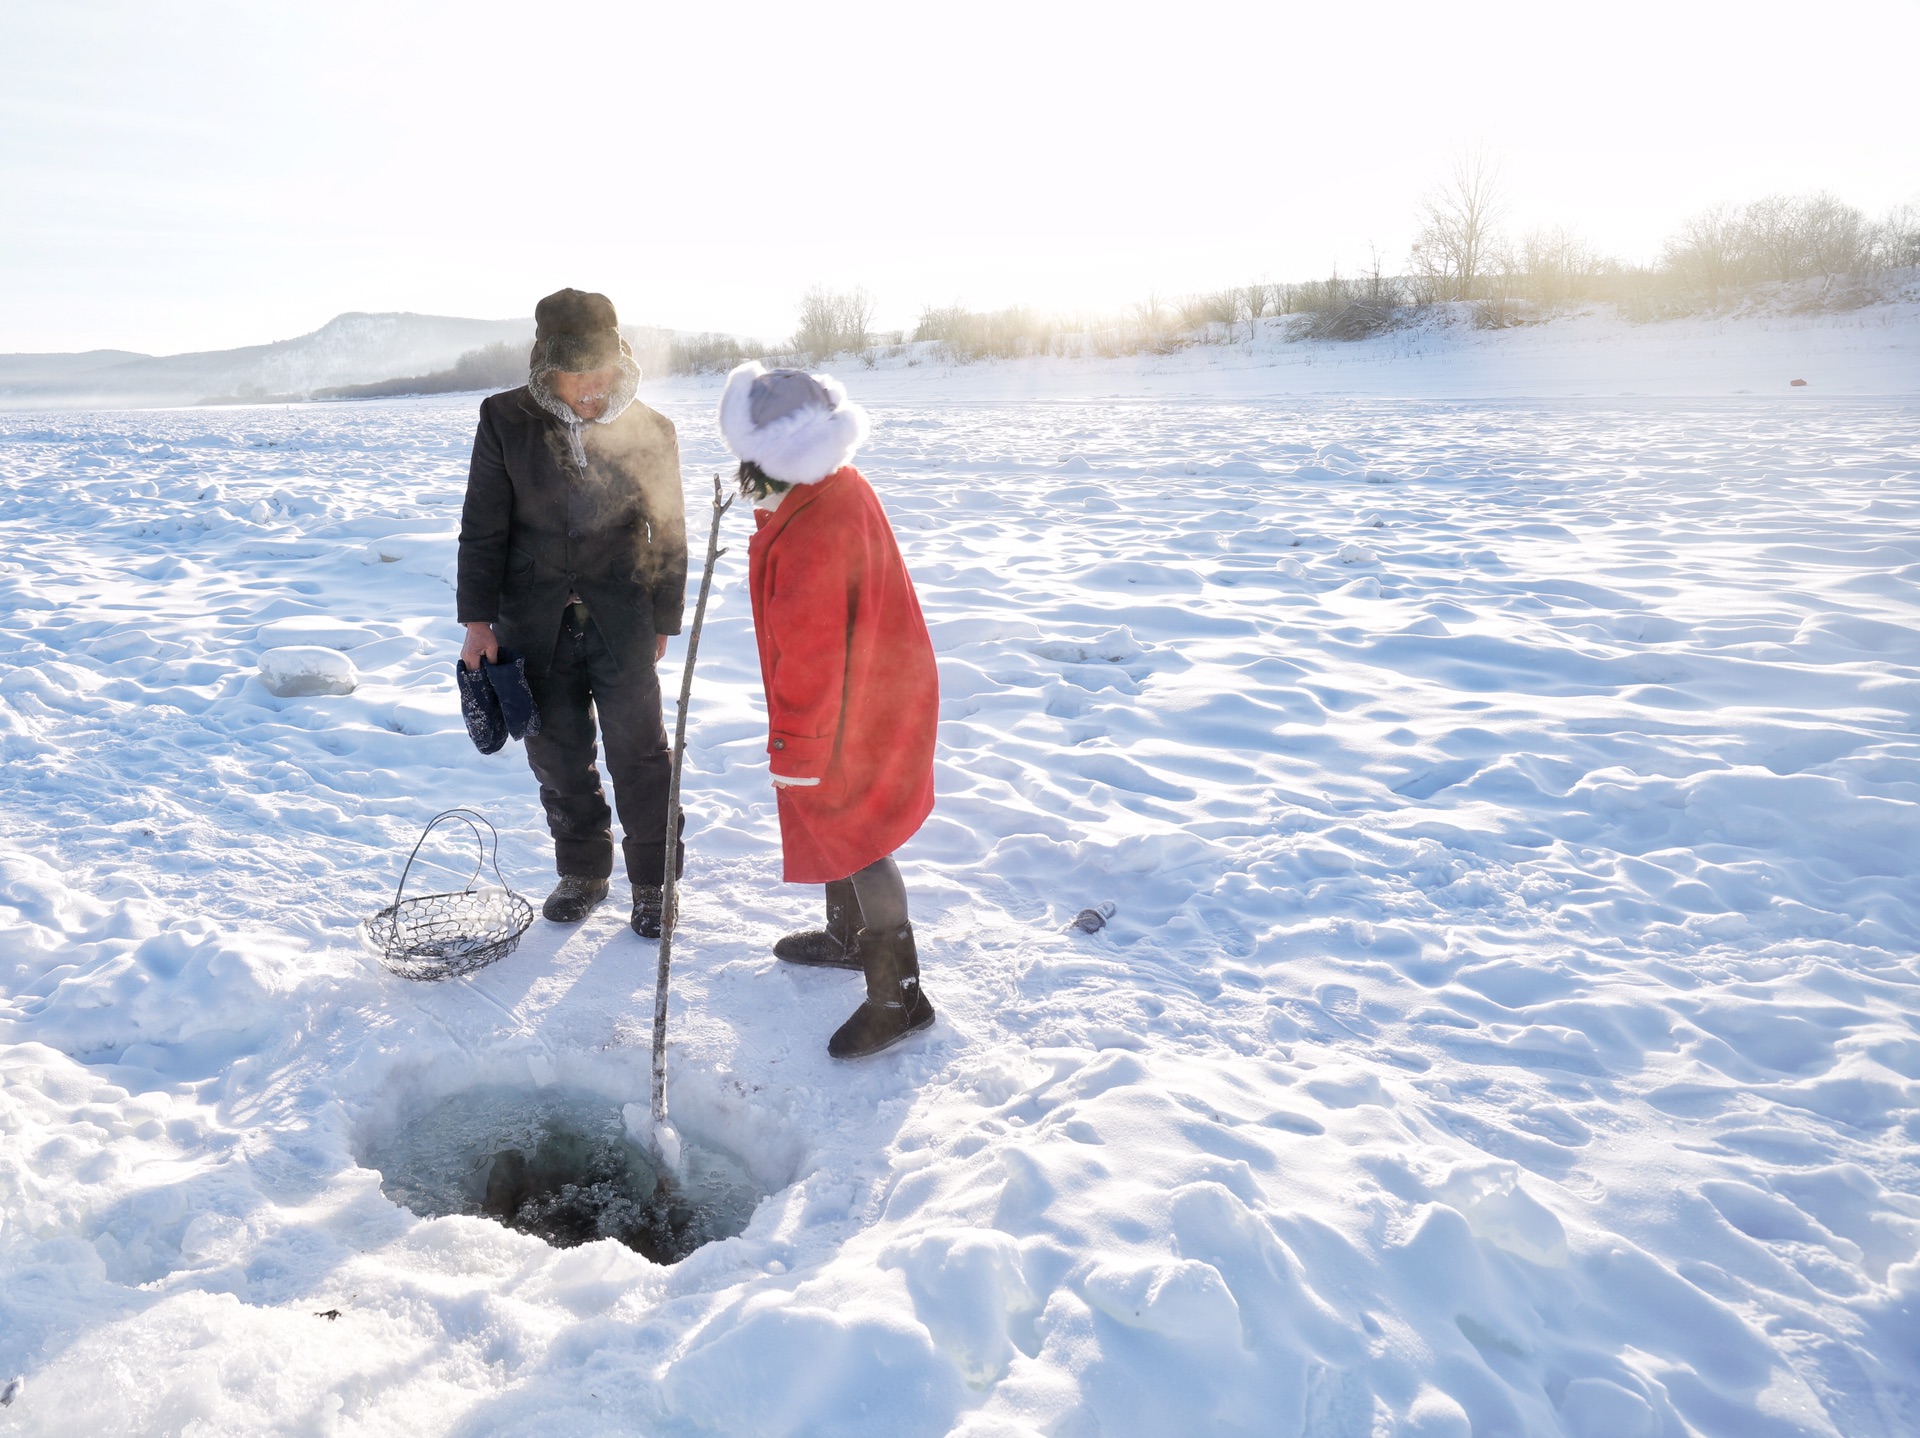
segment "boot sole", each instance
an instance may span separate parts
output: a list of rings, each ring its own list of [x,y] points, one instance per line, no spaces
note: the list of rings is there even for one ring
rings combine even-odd
[[[861,972],[863,967],[858,960],[851,958],[844,960],[812,960],[776,954],[775,957],[781,962],[795,967],[829,969],[856,972]]]
[[[938,1013],[930,1008],[927,1015],[881,1045],[856,1054],[834,1055],[830,1053],[830,1057],[842,1062],[850,1062],[874,1056],[895,1047],[916,1033],[923,1032],[934,1024]]]

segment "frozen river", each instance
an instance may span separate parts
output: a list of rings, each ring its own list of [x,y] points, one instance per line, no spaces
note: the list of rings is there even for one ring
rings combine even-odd
[[[818,904],[782,887],[736,510],[700,657],[687,756],[688,865],[672,1018],[675,1115],[773,1191],[745,1231],[664,1269],[609,1241],[560,1252],[478,1217],[415,1218],[356,1160],[396,1127],[463,1090],[507,1081],[644,1100],[653,949],[625,929],[624,892],[578,931],[538,925],[514,955],[470,981],[419,987],[385,976],[355,942],[428,816],[464,803],[500,825],[505,876],[538,902],[551,864],[520,747],[480,759],[454,699],[451,564],[475,400],[0,419],[0,1379],[27,1377],[0,1433],[201,1432],[1118,1435],[1906,1435],[1920,1418],[1920,401],[1869,398],[932,402],[896,378],[862,459],[896,525],[940,654],[943,706],[936,815],[903,854],[937,1028],[877,1061],[832,1066],[823,1041],[859,997],[853,976],[777,971],[766,946]],[[343,650],[359,675],[352,695],[275,699],[255,677],[261,650],[292,638]],[[708,393],[678,387],[654,398],[681,429],[695,550],[720,454]],[[1098,936],[1062,932],[1076,911],[1106,900],[1117,914]]]

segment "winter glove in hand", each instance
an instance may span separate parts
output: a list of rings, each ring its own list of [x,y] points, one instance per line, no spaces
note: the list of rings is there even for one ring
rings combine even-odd
[[[484,755],[495,753],[503,747],[508,737],[508,730],[500,702],[485,673],[469,670],[462,659],[456,659],[456,673],[463,716],[470,737],[478,750]]]
[[[482,660],[483,672],[496,698],[498,711],[502,714],[508,735],[516,740],[537,736],[541,730],[541,718],[525,677],[525,658],[518,653],[503,646],[498,650],[497,661]]]

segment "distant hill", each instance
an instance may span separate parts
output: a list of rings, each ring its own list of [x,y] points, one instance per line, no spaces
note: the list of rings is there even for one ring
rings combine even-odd
[[[81,353],[0,355],[0,409],[162,406],[310,398],[320,390],[377,382],[399,375],[423,375],[451,368],[463,354],[495,344],[531,345],[532,319],[483,320],[404,313],[348,313],[299,338],[237,349],[156,357],[108,350]]]
[[[388,397],[507,390],[527,382],[529,363],[528,344],[501,342],[462,354],[451,368],[428,374],[316,390],[313,397],[320,400],[356,400]]]

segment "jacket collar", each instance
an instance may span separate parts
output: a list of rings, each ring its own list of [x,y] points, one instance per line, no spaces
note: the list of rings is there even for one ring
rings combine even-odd
[[[818,482],[793,485],[778,509],[771,512],[756,510],[756,518],[763,516],[751,543],[763,546],[771,543],[796,515],[825,494],[832,493],[845,484],[848,476],[854,473],[852,466],[844,466]]]

